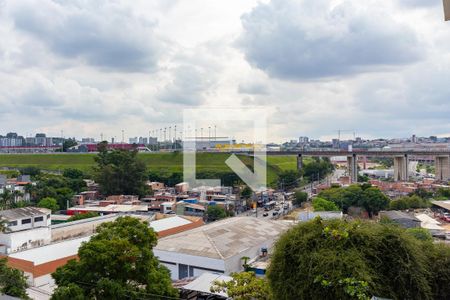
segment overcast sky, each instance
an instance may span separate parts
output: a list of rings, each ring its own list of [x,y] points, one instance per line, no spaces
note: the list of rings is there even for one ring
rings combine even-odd
[[[412,134],[450,136],[450,22],[443,22],[442,0],[394,0],[390,1],[354,0],[274,0],[264,1],[242,0],[144,0],[140,1],[0,0],[0,134],[12,131],[27,135],[43,132],[59,136],[62,129],[65,136],[90,137],[120,137],[123,128],[127,137],[148,135],[148,131],[177,124],[181,126],[183,109],[201,107],[266,107],[269,113],[269,140],[279,141],[305,135],[315,138],[336,138],[338,129],[349,130],[364,138],[387,137],[406,137]],[[217,134],[245,138],[236,123],[218,124]]]

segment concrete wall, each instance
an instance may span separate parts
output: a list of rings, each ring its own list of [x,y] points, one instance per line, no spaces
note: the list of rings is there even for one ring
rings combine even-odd
[[[255,247],[249,248],[225,260],[225,275],[228,275],[234,272],[239,272],[244,270],[242,264],[243,264],[242,257],[249,257],[251,261],[252,260],[258,258],[261,254],[261,248],[266,247],[264,248],[268,248],[269,253],[272,248],[275,240],[270,240]]]
[[[52,242],[68,239],[89,235],[95,233],[96,228],[101,224],[105,222],[110,222],[115,220],[119,215],[107,215],[109,216],[98,217],[71,222],[58,224],[52,226],[51,236]]]
[[[197,256],[184,254],[182,253],[165,251],[154,249],[153,251],[155,255],[159,260],[162,264],[169,268],[171,272],[171,278],[174,280],[178,280],[179,276],[178,272],[179,264],[183,264],[194,268],[194,277],[197,273],[199,275],[205,271],[214,272],[224,272],[225,268],[224,261],[220,259],[216,259],[212,258]]]
[[[17,231],[5,233],[0,233],[0,244],[6,245],[7,253],[14,252],[48,244],[51,242],[51,231],[50,227],[39,227],[33,229],[22,231]]]
[[[17,221],[17,225],[13,226],[9,226],[10,231],[18,231],[30,229],[37,227],[48,226],[52,225],[51,224],[51,216],[49,219],[48,215],[42,214],[44,215],[38,215],[27,217],[21,218],[13,221]],[[31,219],[31,223],[25,224],[21,224],[22,220],[24,220],[25,219]],[[35,218],[39,218],[37,217],[43,217],[43,221],[35,222]]]

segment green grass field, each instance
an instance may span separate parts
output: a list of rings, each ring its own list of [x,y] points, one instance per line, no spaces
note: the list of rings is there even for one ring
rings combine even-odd
[[[94,156],[97,154],[0,154],[0,167],[4,167],[21,168],[30,166],[34,166],[44,170],[63,170],[69,168],[76,168],[90,173],[94,164]],[[138,155],[146,164],[150,171],[182,172],[183,168],[183,157],[182,153],[142,153]],[[197,169],[203,171],[231,171],[224,161],[230,156],[225,153],[197,153]],[[295,170],[296,166],[296,156],[269,156],[267,159],[268,163],[267,170],[268,182],[273,182],[276,178],[278,173],[285,170]],[[238,156],[246,165],[252,165],[252,158],[247,156]]]

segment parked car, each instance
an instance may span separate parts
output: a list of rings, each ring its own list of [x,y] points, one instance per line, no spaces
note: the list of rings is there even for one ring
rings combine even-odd
[[[272,214],[272,216],[277,216],[279,214],[278,211],[274,211]]]
[[[450,222],[450,214],[446,213],[445,213],[441,215],[440,218],[442,220],[446,222]]]
[[[264,214],[263,212],[263,217],[267,217],[268,215],[268,213],[266,211]]]

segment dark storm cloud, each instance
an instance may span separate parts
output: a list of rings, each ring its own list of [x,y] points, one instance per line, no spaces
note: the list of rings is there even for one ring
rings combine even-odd
[[[81,7],[48,1],[40,1],[38,6],[28,5],[24,3],[14,3],[10,11],[16,28],[32,36],[37,40],[45,44],[53,52],[65,58],[77,59],[86,64],[109,70],[129,72],[147,72],[155,69],[163,45],[155,36],[153,32],[153,24],[141,20],[125,9],[121,10],[114,9],[114,5],[110,5],[106,3]]]
[[[242,23],[244,30],[237,44],[243,51],[247,60],[252,65],[267,72],[270,76],[286,79],[310,79],[374,71],[383,68],[411,63],[421,59],[422,51],[414,32],[407,27],[396,23],[387,15],[379,15],[368,9],[364,10],[354,8],[351,3],[347,2],[331,9],[329,1],[318,0],[313,3],[309,1],[291,1],[273,0],[268,4],[260,4],[249,13],[242,16]]]

